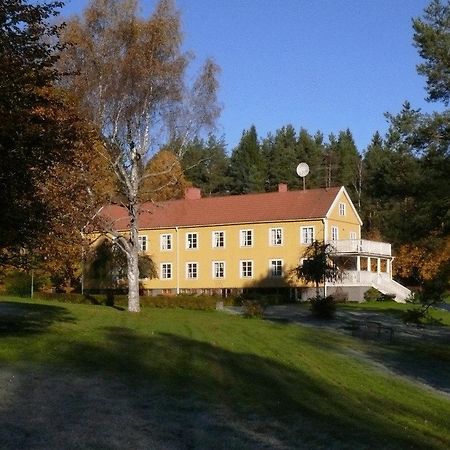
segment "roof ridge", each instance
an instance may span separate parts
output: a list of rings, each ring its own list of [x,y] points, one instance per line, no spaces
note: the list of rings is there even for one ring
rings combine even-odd
[[[141,206],[143,205],[150,204],[154,206],[170,203],[187,201],[190,202],[201,200],[212,199],[216,200],[220,199],[239,198],[254,196],[271,195],[276,195],[280,194],[282,195],[296,193],[308,193],[318,191],[323,191],[328,192],[332,190],[340,190],[342,186],[333,186],[328,188],[321,188],[305,189],[307,190],[300,189],[290,190],[283,192],[276,191],[264,192],[254,192],[237,194],[233,194],[201,197],[193,200],[184,198],[173,199],[169,200],[157,201],[146,201],[140,204]]]

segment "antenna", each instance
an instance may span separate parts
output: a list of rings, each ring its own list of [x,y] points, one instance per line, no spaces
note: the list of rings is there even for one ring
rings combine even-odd
[[[305,178],[309,173],[309,167],[307,163],[303,162],[302,162],[300,163],[299,163],[296,169],[296,171],[297,175],[303,179],[303,190],[305,190]]]

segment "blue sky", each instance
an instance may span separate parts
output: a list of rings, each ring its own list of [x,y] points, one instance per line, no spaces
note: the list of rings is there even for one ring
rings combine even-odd
[[[383,133],[387,127],[383,112],[398,112],[406,99],[424,111],[436,110],[438,105],[426,104],[425,79],[417,75],[415,67],[420,60],[412,42],[412,18],[421,15],[428,0],[177,0],[176,5],[181,10],[186,49],[194,51],[199,64],[209,55],[222,67],[219,96],[223,109],[218,125],[217,135],[224,135],[229,151],[238,143],[243,130],[254,124],[260,137],[290,123],[297,129],[303,127],[312,133],[320,129],[324,134],[350,128],[359,149],[364,150],[376,129]],[[67,0],[62,14],[80,13],[88,0]],[[142,0],[143,15],[148,15],[156,2],[152,0]]]

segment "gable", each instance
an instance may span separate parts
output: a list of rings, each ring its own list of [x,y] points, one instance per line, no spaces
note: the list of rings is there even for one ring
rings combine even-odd
[[[344,187],[341,187],[327,213],[326,218],[331,220],[357,224],[362,227],[362,221],[347,191]],[[341,213],[341,206],[339,205],[344,205],[345,213],[343,216]]]

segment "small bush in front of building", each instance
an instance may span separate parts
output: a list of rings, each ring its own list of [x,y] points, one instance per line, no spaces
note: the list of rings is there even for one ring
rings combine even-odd
[[[368,302],[370,302],[379,301],[379,300],[383,294],[378,290],[372,287],[371,288],[367,290],[364,294],[364,300]]]
[[[199,310],[215,310],[218,297],[203,295],[196,296],[192,295],[180,294],[181,295],[167,296],[155,296],[141,297],[141,305],[145,307],[166,308],[175,308]]]
[[[177,308],[199,310],[215,310],[218,297],[208,296],[197,296],[181,294],[177,296],[140,296],[140,303],[142,307],[165,308]],[[118,295],[114,295],[112,291],[108,291],[104,294],[98,294],[94,295],[90,294],[62,293],[38,293],[35,297],[45,300],[54,301],[54,300],[66,303],[87,304],[120,307],[126,308],[127,304],[127,296],[122,294]]]
[[[336,310],[336,303],[333,296],[321,297],[323,296],[318,296],[309,299],[310,303],[310,308],[313,315],[318,318],[325,319],[330,319],[334,317]]]
[[[264,313],[265,307],[261,302],[254,300],[243,300],[242,305],[244,317],[249,318],[260,318],[262,317]]]

